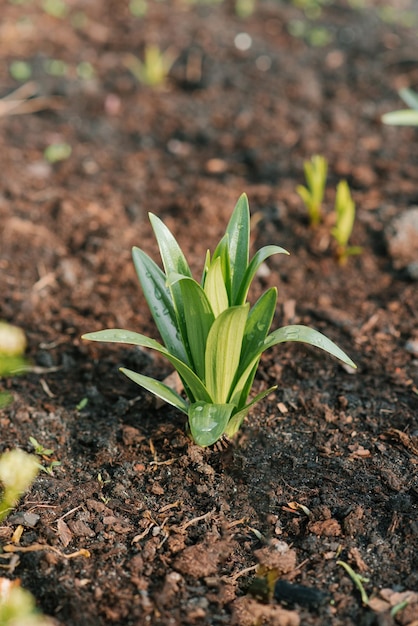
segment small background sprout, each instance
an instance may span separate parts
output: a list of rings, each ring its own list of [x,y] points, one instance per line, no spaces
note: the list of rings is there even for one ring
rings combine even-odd
[[[411,108],[407,109],[399,110],[387,113],[382,116],[382,122],[387,125],[410,126],[418,126],[418,94],[409,88],[404,88],[398,91],[400,98]]]
[[[171,50],[162,52],[157,45],[149,45],[145,47],[143,61],[131,53],[125,56],[125,65],[141,84],[151,87],[157,87],[163,85],[174,62],[175,58]]]
[[[28,454],[21,450],[18,449],[3,453],[0,457],[0,481],[3,491],[0,501],[0,522],[6,517],[17,503],[22,494],[30,487],[38,472],[39,468],[37,460],[34,456]]]
[[[351,236],[355,219],[355,204],[352,198],[349,187],[346,181],[340,181],[337,186],[335,204],[335,210],[336,222],[335,226],[331,229],[331,233],[337,244],[337,258],[341,264],[345,264],[349,256],[361,254],[362,248],[358,246],[348,246],[348,242]]]
[[[275,386],[263,391],[248,401],[262,352],[285,341],[304,342],[322,349],[355,368],[353,361],[334,343],[317,331],[302,325],[286,326],[269,333],[277,303],[277,289],[273,287],[267,290],[252,307],[247,300],[248,291],[259,267],[266,259],[275,254],[288,254],[283,248],[273,245],[263,247],[249,260],[250,216],[247,197],[244,193],[238,200],[224,235],[212,255],[207,252],[200,283],[194,279],[186,259],[177,242],[169,230],[157,216],[150,214],[150,219],[160,250],[164,271],[146,254],[139,248],[133,248],[134,265],[146,299],[164,344],[135,332],[119,329],[111,329],[85,334],[83,339],[130,344],[152,349],[164,355],[177,371],[182,381],[187,399],[162,382],[125,368],[120,369],[128,378],[186,414],[192,440],[200,446],[211,446],[223,436],[231,437],[235,435],[252,406],[273,391]]]
[[[311,226],[318,226],[322,218],[322,205],[324,194],[328,167],[327,160],[323,157],[319,155],[313,155],[310,161],[304,161],[304,169],[307,186],[299,185],[296,190],[305,204],[307,209]]]

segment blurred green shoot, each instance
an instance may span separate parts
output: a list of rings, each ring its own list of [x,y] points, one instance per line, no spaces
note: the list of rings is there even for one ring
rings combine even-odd
[[[0,622],[1,626],[53,626],[52,620],[42,615],[37,609],[35,599],[30,592],[20,587],[20,579],[12,580],[5,578],[0,578]]]
[[[67,143],[63,142],[59,142],[57,143],[53,143],[46,147],[44,151],[44,156],[45,160],[52,164],[61,161],[68,159],[70,157],[72,150],[71,146]]]
[[[412,90],[405,87],[398,92],[403,101],[411,108],[409,109],[398,110],[382,115],[382,122],[387,125],[410,126],[418,126],[418,94]]]
[[[319,155],[313,155],[310,161],[304,161],[304,169],[307,186],[298,185],[297,190],[307,209],[311,226],[315,227],[318,226],[322,218],[322,204],[324,196],[325,187],[328,167],[327,160],[323,157]]]
[[[13,79],[20,82],[24,82],[28,81],[32,74],[32,69],[29,63],[25,61],[19,60],[15,60],[10,63],[9,68],[9,72]]]
[[[351,193],[347,182],[343,179],[337,186],[335,205],[336,225],[331,229],[331,233],[337,244],[337,255],[339,263],[343,265],[346,263],[349,256],[361,254],[362,248],[358,246],[349,246],[348,242],[351,236],[355,219],[355,204],[351,196]]]
[[[144,60],[142,61],[133,54],[126,54],[124,61],[125,65],[141,84],[152,87],[157,87],[163,85],[174,62],[175,58],[170,49],[164,52],[156,45],[147,45],[144,51]]]
[[[294,6],[302,10],[307,18],[311,20],[316,20],[321,16],[322,12],[322,8],[327,5],[331,4],[332,0],[293,0],[292,3]]]
[[[24,354],[26,347],[26,338],[22,329],[14,325],[8,323],[4,321],[0,321],[0,377],[5,376],[12,375],[20,372],[26,368],[27,364]]]
[[[236,0],[235,5],[235,12],[237,16],[241,18],[245,18],[249,17],[254,13],[256,6],[256,0]]]
[[[131,14],[135,17],[143,17],[146,15],[148,8],[147,1],[145,0],[130,0],[129,5],[129,9]]]
[[[43,0],[42,5],[42,10],[49,15],[58,19],[62,19],[66,17],[69,11],[69,7],[64,0]]]
[[[6,517],[15,506],[22,495],[30,486],[38,473],[39,468],[37,460],[34,456],[30,455],[19,449],[3,453],[0,457],[0,482],[3,488],[3,492],[0,498],[0,522]]]

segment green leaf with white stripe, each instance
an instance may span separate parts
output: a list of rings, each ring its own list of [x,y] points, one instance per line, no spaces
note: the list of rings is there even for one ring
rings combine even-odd
[[[226,233],[228,237],[228,247],[231,277],[231,294],[230,305],[242,304],[244,300],[238,300],[237,297],[248,265],[249,257],[250,227],[250,215],[247,194],[242,194],[237,203],[227,227]]]
[[[203,289],[194,279],[176,274],[169,275],[169,284],[173,287],[178,283],[180,287],[182,300],[188,305],[184,307],[185,324],[188,344],[192,359],[194,370],[202,381],[205,379],[205,348],[209,331],[214,321],[215,317],[208,299]]]
[[[221,262],[221,258],[217,257],[210,265],[206,274],[204,286],[204,291],[212,308],[215,318],[226,309],[229,305],[227,292],[224,281]]]
[[[166,276],[153,260],[145,253],[141,249],[134,247],[132,251],[133,262],[146,299],[151,312],[162,339],[167,349],[174,355],[186,363],[190,362],[185,346],[180,337],[180,329],[171,294],[166,284]]]
[[[275,254],[289,254],[284,248],[274,245],[268,245],[257,251],[245,271],[235,302],[238,305],[244,303],[247,297],[248,291],[252,281],[255,277],[256,273],[260,266],[266,259]]]
[[[239,364],[241,350],[246,321],[248,316],[249,304],[238,307],[231,307],[222,312],[215,320],[208,334],[205,357],[206,387],[214,402],[223,404],[228,402],[231,389]]]

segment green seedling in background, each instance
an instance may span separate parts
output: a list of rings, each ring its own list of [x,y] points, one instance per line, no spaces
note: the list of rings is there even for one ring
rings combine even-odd
[[[20,498],[29,488],[38,474],[39,466],[36,458],[19,449],[4,452],[0,457],[0,487],[2,491],[0,498],[0,522],[10,514],[17,504]],[[30,593],[20,587],[19,580],[13,581],[0,577],[0,625],[5,626],[52,626],[52,622],[38,612],[34,598]]]
[[[331,229],[331,233],[337,244],[337,258],[341,264],[345,264],[349,256],[361,254],[363,249],[358,246],[349,246],[348,242],[351,236],[355,219],[355,204],[351,196],[350,190],[346,181],[340,181],[337,187],[336,193],[335,208],[336,222],[335,226]]]
[[[54,468],[61,466],[61,462],[55,460],[51,460],[50,457],[54,454],[54,450],[45,448],[33,437],[29,437],[29,443],[33,446],[35,454],[43,460],[49,464],[44,466],[42,463],[38,463],[38,468],[42,471],[52,476]]]
[[[357,588],[360,594],[362,602],[364,606],[368,606],[369,602],[368,596],[364,588],[363,583],[368,583],[369,579],[365,578],[358,574],[352,569],[350,565],[343,561],[339,560],[336,563],[344,568],[347,573],[350,577]]]
[[[12,78],[17,81],[22,82],[26,82],[31,77],[32,73],[32,69],[29,63],[25,61],[19,60],[15,60],[10,63],[9,68],[9,72]]]
[[[322,218],[322,206],[324,195],[328,167],[327,160],[323,157],[319,155],[313,155],[310,161],[304,161],[304,169],[307,186],[298,185],[297,190],[307,209],[311,226],[315,227],[318,226]]]
[[[86,81],[91,80],[95,77],[96,73],[95,69],[91,63],[87,61],[82,61],[84,62],[81,62],[77,65],[76,70],[77,76],[81,79]]]
[[[80,401],[76,406],[76,410],[78,411],[82,411],[88,404],[88,399],[89,398],[85,397],[80,400]]]
[[[148,10],[148,5],[146,0],[130,0],[129,5],[129,9],[131,13],[134,17],[144,17],[146,14]]]
[[[348,365],[355,367],[351,359],[329,339],[317,331],[302,325],[287,326],[269,333],[276,307],[277,289],[273,287],[266,291],[251,308],[247,300],[248,291],[260,265],[273,254],[288,254],[283,248],[273,245],[262,247],[249,261],[250,215],[247,197],[243,193],[236,205],[223,237],[212,255],[207,251],[201,281],[197,282],[192,276],[188,263],[176,240],[161,220],[153,214],[149,216],[160,250],[164,271],[146,254],[139,248],[133,248],[134,265],[146,299],[163,341],[164,345],[139,333],[118,329],[87,333],[83,338],[88,340],[130,344],[155,350],[164,355],[177,371],[183,384],[187,400],[164,383],[125,368],[120,369],[130,379],[186,414],[192,439],[200,446],[210,446],[224,435],[228,437],[235,435],[252,406],[273,391],[275,386],[262,392],[247,402],[262,353],[277,344],[288,341],[304,342],[323,349]]]
[[[418,94],[412,90],[405,87],[398,92],[403,101],[411,108],[409,109],[399,110],[387,113],[382,116],[382,122],[387,125],[414,126],[418,126]]]
[[[145,47],[144,56],[143,62],[133,54],[126,55],[124,61],[126,66],[140,83],[147,86],[154,87],[163,85],[166,79],[175,59],[170,51],[162,52],[158,46],[154,45],[149,45]]]
[[[4,321],[0,321],[0,363],[2,363],[2,357],[20,358],[24,354],[27,344],[24,332],[21,328]],[[0,364],[0,376],[9,372],[7,371],[2,372],[3,368]]]
[[[24,355],[26,347],[26,338],[23,329],[0,320],[0,378],[15,375],[26,370],[28,363]],[[6,407],[13,402],[13,395],[6,391],[0,391],[0,410]]]
[[[13,581],[5,578],[0,578],[0,624],[3,626],[53,626],[52,621],[42,615],[36,607],[36,602],[33,596],[27,591],[20,586],[20,581],[17,579]]]
[[[247,18],[251,16],[254,12],[256,8],[256,0],[235,0],[235,12],[238,17],[243,18]]]
[[[52,164],[61,161],[68,159],[70,157],[72,150],[71,146],[67,143],[63,142],[59,142],[48,145],[44,152],[44,156],[45,160]]]
[[[327,27],[314,24],[307,20],[297,19],[291,19],[288,24],[287,27],[289,34],[296,38],[301,39],[313,47],[319,48],[328,45],[333,39],[333,35]]]
[[[38,473],[39,467],[37,460],[33,455],[29,455],[21,450],[18,449],[3,453],[0,457],[0,483],[3,489],[0,499],[0,522],[5,518],[16,505],[19,499],[30,486]]]
[[[296,7],[302,10],[307,18],[314,20],[321,16],[323,7],[332,4],[332,0],[292,0],[292,4]]]
[[[43,64],[44,71],[51,76],[60,77],[66,76],[68,73],[68,65],[63,61],[59,59],[46,59]]]
[[[42,0],[42,8],[44,12],[51,16],[59,19],[63,19],[67,16],[69,11],[69,7],[64,0]]]

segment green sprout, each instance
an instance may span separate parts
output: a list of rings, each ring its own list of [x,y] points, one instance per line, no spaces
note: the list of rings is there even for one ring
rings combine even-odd
[[[165,81],[172,66],[174,61],[174,57],[170,51],[162,52],[157,45],[149,45],[145,47],[143,62],[133,54],[127,54],[124,61],[126,66],[141,84],[152,87],[156,87],[162,85]]]
[[[3,490],[0,496],[0,522],[7,517],[16,505],[19,499],[29,488],[39,471],[39,466],[35,457],[19,449],[4,452],[0,457],[0,484]],[[0,625],[5,626],[52,626],[52,622],[40,614],[37,609],[35,600],[29,592],[21,588],[18,580],[12,581],[0,577]]]
[[[235,12],[238,17],[242,18],[246,18],[250,17],[254,13],[256,6],[256,0],[235,0]]]
[[[298,185],[297,191],[305,204],[307,209],[311,226],[316,227],[320,223],[322,216],[322,205],[326,181],[328,165],[326,159],[319,155],[313,155],[310,161],[304,161],[304,169],[307,186]]]
[[[18,327],[0,320],[0,378],[13,375],[24,372],[27,369],[28,363],[24,355],[27,343],[24,331]],[[0,409],[7,405],[12,397],[8,392],[0,392]]]
[[[50,457],[54,454],[54,450],[46,448],[41,444],[33,437],[29,437],[29,443],[33,446],[35,454],[43,460],[48,462],[48,466],[38,462],[38,468],[42,471],[52,476],[54,468],[61,466],[61,462],[55,460],[51,460]]]
[[[344,568],[347,573],[350,577],[357,588],[360,594],[362,602],[364,606],[368,606],[369,602],[368,596],[364,588],[363,583],[368,583],[370,580],[358,574],[352,569],[350,565],[343,561],[339,560],[336,563]]]
[[[148,9],[148,5],[146,0],[130,0],[129,5],[129,9],[131,13],[134,17],[142,17],[146,15]]]
[[[382,116],[382,123],[390,125],[411,126],[418,126],[418,94],[412,90],[407,88],[403,88],[398,92],[403,101],[411,108],[409,109],[399,110],[387,113]]]
[[[58,143],[53,143],[47,146],[44,151],[44,156],[45,160],[52,164],[61,161],[68,159],[70,157],[72,150],[71,146],[65,142],[56,142]]]
[[[293,0],[292,4],[296,7],[302,10],[307,18],[314,20],[318,19],[322,13],[322,8],[327,5],[331,4],[331,0]]]
[[[348,242],[351,236],[355,219],[355,204],[351,196],[350,190],[347,182],[345,180],[338,182],[336,193],[335,207],[336,223],[331,232],[337,244],[337,256],[339,261],[342,265],[346,263],[349,256],[361,254],[362,248],[358,246],[348,246]]]
[[[0,578],[0,624],[3,626],[52,626],[52,621],[42,615],[37,609],[35,598],[26,590],[21,588],[19,579],[12,581],[5,578]]]
[[[286,341],[304,342],[322,349],[354,368],[354,362],[334,343],[317,331],[303,325],[293,325],[280,328],[269,334],[277,302],[277,289],[273,287],[267,290],[251,308],[247,300],[248,291],[259,267],[269,256],[288,253],[276,244],[262,247],[249,261],[250,215],[247,197],[244,193],[238,200],[225,232],[212,256],[207,252],[200,284],[193,278],[188,263],[175,238],[161,220],[153,214],[149,216],[159,247],[165,272],[161,270],[153,260],[139,248],[133,248],[133,261],[148,304],[163,341],[164,345],[139,333],[120,329],[111,329],[85,334],[83,339],[129,344],[152,349],[164,355],[177,371],[182,381],[187,399],[162,382],[125,368],[120,369],[128,378],[186,414],[192,439],[200,446],[210,446],[223,436],[231,437],[235,435],[252,406],[273,391],[276,386],[261,392],[247,402],[262,353],[269,348]]]
[[[32,73],[32,69],[29,63],[25,61],[20,60],[16,60],[11,62],[9,66],[9,70],[10,74],[15,81],[25,82],[30,79]]]
[[[3,453],[0,457],[0,482],[3,488],[3,492],[0,498],[0,522],[6,517],[15,506],[22,495],[30,486],[37,474],[39,469],[37,461],[35,457],[26,453],[19,449]]]
[[[60,19],[64,19],[67,15],[69,10],[67,3],[63,0],[43,0],[42,5],[43,11],[53,17]]]
[[[76,410],[80,412],[81,411],[86,407],[88,403],[88,398],[84,396],[76,406]]]

